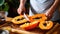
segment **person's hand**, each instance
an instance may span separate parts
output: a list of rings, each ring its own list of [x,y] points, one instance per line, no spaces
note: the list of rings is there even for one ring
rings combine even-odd
[[[48,19],[46,20],[50,20],[51,19],[53,15],[51,11],[49,10],[46,11],[48,12],[44,13],[47,17]]]
[[[22,14],[23,11],[25,11],[25,6],[24,5],[20,5],[18,9],[17,10],[18,14]]]

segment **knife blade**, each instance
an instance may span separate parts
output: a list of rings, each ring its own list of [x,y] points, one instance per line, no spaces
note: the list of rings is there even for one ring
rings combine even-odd
[[[30,21],[30,20],[26,14],[24,12],[24,18],[29,21]]]

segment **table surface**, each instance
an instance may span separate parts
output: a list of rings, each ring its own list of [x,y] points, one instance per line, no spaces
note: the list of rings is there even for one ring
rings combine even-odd
[[[21,30],[22,29],[18,30],[21,32],[18,34],[60,34],[59,31],[60,33],[60,24],[58,23],[54,23],[54,26],[49,30],[41,30],[40,28],[36,28],[29,31]],[[19,28],[19,25],[12,24],[11,22],[6,22],[5,24],[1,25],[0,24],[0,29],[2,25],[2,27],[8,26],[11,26],[13,28]],[[10,32],[10,34],[17,34],[14,32],[15,33],[11,32]],[[6,24],[7,23],[9,24]]]
[[[40,28],[36,28],[29,31],[22,30],[20,29],[20,34],[60,34],[59,32],[60,32],[60,24],[56,23],[50,30],[41,30]],[[14,28],[16,26],[16,28],[18,28],[18,26],[15,25],[12,28]],[[10,32],[10,34],[17,34],[15,32],[14,33]],[[5,26],[10,26],[9,24],[6,24]],[[12,26],[12,25],[11,25]],[[4,26],[3,26],[4,27]]]

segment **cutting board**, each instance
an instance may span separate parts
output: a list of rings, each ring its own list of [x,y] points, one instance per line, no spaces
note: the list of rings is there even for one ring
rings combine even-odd
[[[28,31],[24,30],[20,30],[22,29],[18,30],[19,34],[60,34],[59,31],[60,33],[60,24],[58,23],[54,23],[54,26],[49,30],[41,30],[40,28],[36,28]],[[10,21],[14,18],[7,17],[6,16],[6,21]],[[15,32],[10,32],[10,34],[18,34]],[[17,27],[18,27],[18,26],[17,25]]]

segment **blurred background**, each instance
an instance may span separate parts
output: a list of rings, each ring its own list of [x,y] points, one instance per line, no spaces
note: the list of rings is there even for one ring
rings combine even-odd
[[[4,12],[6,16],[10,17],[14,17],[18,15],[17,10],[19,6],[20,2],[20,0],[0,0],[0,13],[3,13]],[[27,11],[28,8],[29,6],[29,0],[28,0],[25,6]]]

